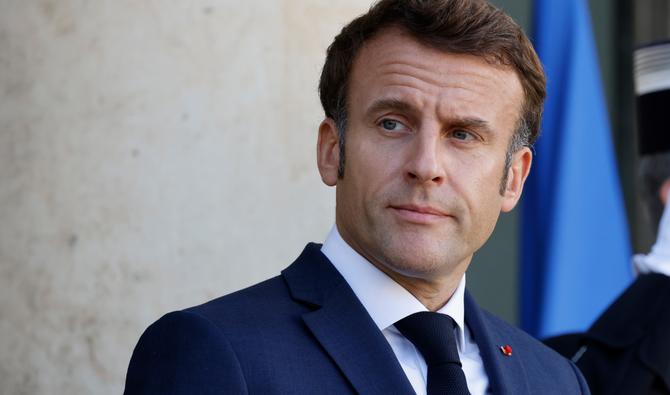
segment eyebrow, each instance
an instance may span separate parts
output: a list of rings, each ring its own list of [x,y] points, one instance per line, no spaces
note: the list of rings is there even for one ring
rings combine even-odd
[[[464,118],[455,118],[449,119],[448,124],[453,128],[472,128],[487,134],[492,134],[493,130],[490,126],[489,122],[485,120],[478,118],[466,117]]]
[[[390,98],[388,99],[379,99],[373,102],[366,112],[368,116],[382,111],[393,110],[408,114],[412,116],[416,115],[419,111],[416,107],[410,104],[405,101],[397,99]]]
[[[379,99],[373,102],[366,112],[368,115],[372,115],[378,112],[390,110],[398,111],[409,115],[410,116],[418,116],[419,110],[414,106],[405,101],[391,98],[389,99]],[[448,125],[452,128],[471,128],[488,134],[492,134],[493,130],[490,125],[489,122],[483,119],[474,117],[452,117],[445,120]]]

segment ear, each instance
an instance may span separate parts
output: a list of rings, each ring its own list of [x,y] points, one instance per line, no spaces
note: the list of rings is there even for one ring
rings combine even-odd
[[[664,181],[659,189],[659,195],[661,202],[665,205],[667,204],[668,196],[670,192],[670,178],[669,178]]]
[[[506,187],[503,195],[503,199],[501,209],[502,212],[509,212],[515,207],[521,196],[524,184],[530,170],[532,161],[532,152],[528,147],[524,147],[513,154],[512,162],[508,170]]]
[[[337,128],[332,118],[326,118],[320,124],[318,133],[317,150],[317,164],[322,181],[328,186],[332,186],[336,185],[338,178],[338,172],[340,156],[339,145],[339,136]]]

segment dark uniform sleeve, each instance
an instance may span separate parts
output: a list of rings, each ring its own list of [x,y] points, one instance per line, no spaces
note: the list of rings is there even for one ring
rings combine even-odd
[[[181,311],[167,314],[149,327],[141,337],[132,355],[127,374],[124,395],[144,394],[248,394],[246,384],[237,356],[221,330],[204,317],[192,312]]]
[[[579,369],[575,364],[570,361],[570,364],[577,378],[580,388],[580,393],[584,395],[590,395],[590,389],[583,375]]]

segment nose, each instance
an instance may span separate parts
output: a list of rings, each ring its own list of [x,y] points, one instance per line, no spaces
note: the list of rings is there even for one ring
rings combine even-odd
[[[409,152],[409,157],[406,162],[406,176],[411,182],[442,184],[446,176],[443,164],[441,158],[441,136],[439,131],[433,132],[421,130],[415,137],[412,142]]]

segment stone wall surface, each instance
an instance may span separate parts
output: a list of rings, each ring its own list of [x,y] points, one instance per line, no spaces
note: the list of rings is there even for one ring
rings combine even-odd
[[[316,88],[326,46],[344,23],[367,8],[370,1],[340,0],[164,1],[0,0],[0,257],[0,394],[121,394],[130,353],[143,329],[165,312],[193,305],[275,275],[296,257],[306,241],[323,240],[334,218],[334,191],[321,184],[315,164],[316,131],[322,116]]]

